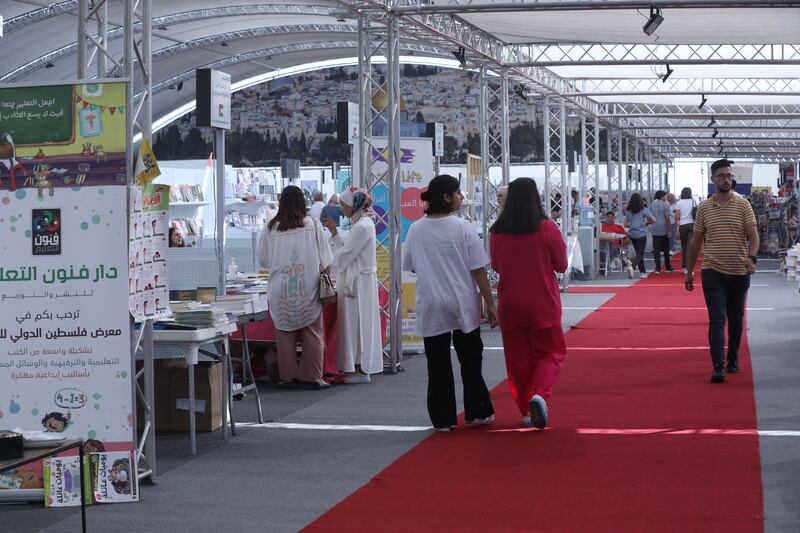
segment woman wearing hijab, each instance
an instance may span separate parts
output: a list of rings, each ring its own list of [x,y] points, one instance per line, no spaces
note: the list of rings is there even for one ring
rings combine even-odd
[[[561,310],[560,293],[555,272],[566,272],[567,258],[565,242],[556,224],[547,218],[535,182],[528,178],[518,178],[510,184],[505,206],[490,230],[491,265],[501,278],[498,288],[498,314],[511,393],[523,417],[523,425],[542,429],[547,425],[548,413],[547,403],[566,354],[566,346],[561,324]]]
[[[417,274],[416,305],[416,333],[423,338],[428,365],[427,405],[431,420],[436,431],[447,432],[457,423],[457,413],[454,380],[451,359],[451,341],[462,369],[465,422],[479,425],[491,423],[494,418],[494,409],[489,391],[482,376],[481,299],[485,302],[490,326],[495,327],[497,322],[495,304],[491,294],[486,268],[489,262],[482,243],[473,226],[465,220],[453,215],[458,212],[463,199],[458,178],[447,175],[433,177],[420,199],[427,204],[424,217],[414,222],[409,228],[403,248],[403,268]]]
[[[332,218],[325,218],[322,223],[330,231],[337,249],[336,256],[338,295],[337,310],[337,356],[339,369],[347,373],[344,382],[350,384],[370,382],[370,374],[383,372],[383,362],[379,312],[376,258],[376,231],[371,208],[372,200],[369,194],[363,189],[352,187],[340,196],[342,214],[351,219],[352,225],[346,240],[342,238]]]

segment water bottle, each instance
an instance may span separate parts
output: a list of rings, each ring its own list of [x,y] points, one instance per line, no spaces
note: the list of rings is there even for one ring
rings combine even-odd
[[[232,258],[228,267],[227,276],[227,281],[235,281],[238,276],[238,266],[233,258]]]

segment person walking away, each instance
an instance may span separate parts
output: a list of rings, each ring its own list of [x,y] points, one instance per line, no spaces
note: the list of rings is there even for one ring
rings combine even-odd
[[[670,208],[665,198],[667,192],[660,190],[655,193],[653,202],[650,210],[655,220],[651,227],[651,232],[653,244],[653,252],[655,264],[654,274],[661,274],[661,255],[663,252],[666,272],[674,272],[670,262],[669,233],[671,225]]]
[[[427,191],[422,192],[421,200],[427,203],[424,217],[410,225],[403,248],[403,269],[417,273],[417,285],[415,293],[417,334],[423,337],[428,366],[427,407],[434,428],[438,431],[449,431],[457,422],[455,391],[450,351],[451,338],[460,364],[463,387],[465,419],[468,424],[488,424],[494,419],[494,409],[489,392],[482,375],[482,360],[483,346],[480,333],[481,313],[481,296],[485,304],[490,326],[497,326],[496,309],[490,290],[486,268],[489,262],[478,234],[469,222],[453,215],[459,209],[463,199],[457,179],[449,175],[438,175],[430,182]]]
[[[644,207],[642,197],[638,192],[631,195],[627,204],[625,214],[625,227],[629,229],[628,234],[635,251],[636,256],[633,262],[634,266],[639,268],[641,279],[647,278],[647,275],[644,263],[644,259],[647,237],[647,226],[656,222],[650,210]]]
[[[697,207],[697,203],[693,198],[691,188],[685,186],[681,192],[675,213],[675,222],[678,227],[678,236],[681,244],[682,262],[683,273],[687,274],[687,268],[688,248],[692,240],[693,236],[694,218]]]
[[[548,423],[548,403],[566,354],[566,347],[561,322],[561,310],[560,292],[555,272],[565,273],[567,266],[566,246],[558,226],[546,217],[535,181],[528,178],[519,178],[511,182],[505,208],[490,229],[491,266],[499,274],[498,299],[498,319],[502,335],[508,377],[512,396],[523,417],[523,425],[543,429]]]
[[[309,214],[313,219],[319,220],[323,209],[325,207],[325,203],[323,201],[323,194],[319,191],[313,191],[313,202],[309,210]]]
[[[331,251],[320,223],[306,214],[305,200],[302,190],[295,186],[288,186],[282,190],[277,214],[265,227],[258,245],[259,266],[269,269],[268,300],[270,315],[275,325],[280,386],[290,386],[294,379],[311,382],[317,390],[331,386],[323,380],[323,359],[324,355],[322,305],[319,296],[319,278],[321,269],[329,270],[332,259]],[[298,337],[303,349],[299,374],[296,359]]]
[[[628,272],[629,277],[632,278],[634,273],[633,266],[624,251],[629,246],[631,242],[623,226],[616,223],[616,216],[613,211],[609,211],[606,215],[605,221],[601,226],[601,232],[600,239],[607,241],[609,258],[614,256],[618,257]]]
[[[374,222],[371,197],[365,190],[352,187],[341,195],[342,212],[353,223],[345,241],[339,232],[333,218],[325,218],[322,223],[331,233],[336,246],[337,290],[337,357],[339,369],[347,374],[343,381],[347,384],[367,383],[371,381],[370,374],[383,372],[383,358],[380,322],[376,258],[376,231]]]
[[[322,208],[320,216],[321,222],[328,218],[332,220],[337,228],[340,226],[340,219],[342,215],[342,209],[340,206],[339,196],[334,193],[329,199],[327,205]]]
[[[670,211],[669,220],[670,221],[668,230],[669,244],[669,251],[672,256],[676,251],[675,243],[676,241],[678,226],[675,219],[675,213],[677,209],[677,197],[671,193],[666,194],[666,201],[669,206]]]
[[[709,342],[713,369],[711,383],[724,383],[726,374],[739,372],[738,356],[743,330],[745,301],[750,284],[750,276],[755,272],[759,242],[755,215],[748,201],[733,191],[731,183],[734,177],[731,171],[732,162],[722,158],[711,165],[712,180],[715,188],[712,198],[700,204],[697,210],[687,264],[688,271],[685,276],[684,283],[687,290],[692,291],[694,287],[694,267],[701,250],[703,248],[702,285],[709,318]],[[725,350],[725,329],[726,321],[728,328],[727,366]]]

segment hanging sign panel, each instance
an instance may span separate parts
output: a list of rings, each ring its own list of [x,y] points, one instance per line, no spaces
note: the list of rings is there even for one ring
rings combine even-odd
[[[127,195],[125,167],[125,84],[119,83],[57,87],[52,97],[45,91],[30,90],[28,99],[20,89],[0,89],[0,114],[26,112],[25,121],[19,116],[14,130],[2,133],[0,181],[0,429],[25,431],[29,439],[83,438],[91,442],[92,451],[130,450],[133,442],[130,332],[127,299],[128,280]],[[22,478],[21,488],[42,488],[41,467],[35,464],[29,471],[10,475]],[[52,110],[68,116],[49,117]],[[51,143],[56,134],[63,144]],[[14,138],[24,139],[24,145],[15,143]]]

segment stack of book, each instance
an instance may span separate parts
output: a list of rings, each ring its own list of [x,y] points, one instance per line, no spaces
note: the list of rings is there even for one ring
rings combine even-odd
[[[203,304],[188,308],[179,307],[178,310],[171,306],[175,323],[196,328],[204,328],[218,326],[226,324],[235,321],[235,314],[226,312],[223,308],[214,305]]]
[[[184,236],[185,237],[193,237],[201,235],[202,223],[199,219],[173,219],[172,222],[173,227],[179,228]]]
[[[267,310],[266,300],[261,298],[260,293],[239,293],[237,294],[230,294],[223,296],[217,298],[216,306],[228,312],[234,313],[238,315],[243,314],[251,314]]]

